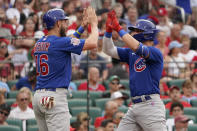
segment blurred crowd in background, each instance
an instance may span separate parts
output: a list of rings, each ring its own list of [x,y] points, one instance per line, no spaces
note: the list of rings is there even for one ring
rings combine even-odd
[[[129,69],[128,65],[110,57],[102,52],[102,41],[105,31],[105,25],[107,14],[111,9],[115,10],[121,26],[132,35],[132,32],[129,32],[128,27],[135,24],[138,19],[147,19],[154,23],[160,31],[157,36],[157,40],[154,41],[154,46],[162,52],[164,60],[164,67],[160,83],[161,97],[164,101],[169,112],[170,120],[167,121],[169,131],[173,128],[179,128],[179,126],[187,127],[187,124],[183,125],[179,124],[176,126],[176,122],[184,120],[193,124],[197,123],[197,116],[183,116],[184,112],[184,107],[189,108],[197,107],[197,31],[197,0],[0,0],[0,124],[7,125],[6,119],[16,118],[23,120],[35,118],[33,113],[31,101],[36,83],[36,69],[32,53],[35,42],[43,36],[48,34],[42,21],[43,14],[52,8],[62,8],[69,17],[69,26],[64,36],[71,36],[81,24],[83,15],[83,9],[90,5],[95,8],[98,19],[99,37],[98,48],[88,52],[84,52],[80,55],[72,54],[72,80],[69,87],[69,97],[72,99],[76,97],[73,95],[88,89],[92,92],[99,92],[99,97],[92,102],[92,107],[97,107],[97,99],[107,99],[107,104],[100,109],[102,113],[96,118],[91,119],[93,128],[98,131],[113,131],[118,125],[125,112],[117,109],[127,108],[133,104],[129,101]],[[76,119],[71,125],[77,130],[82,131],[87,131],[87,120],[90,118],[84,113],[80,113],[77,117],[72,114],[72,109],[70,107],[71,113]],[[118,34],[114,31],[112,35],[115,46],[126,47]],[[83,34],[80,38],[86,38],[92,29],[88,26]],[[17,93],[13,101],[7,104],[13,92]],[[89,79],[89,88],[87,82],[86,79]],[[87,58],[89,58],[89,62],[87,65]],[[194,121],[189,121],[192,117]],[[22,130],[26,130],[25,125]]]

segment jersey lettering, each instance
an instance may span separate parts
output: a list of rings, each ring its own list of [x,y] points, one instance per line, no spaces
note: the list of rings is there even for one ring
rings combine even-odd
[[[34,52],[43,51],[48,51],[48,49],[50,45],[50,43],[46,42],[37,42],[35,46],[34,47]]]

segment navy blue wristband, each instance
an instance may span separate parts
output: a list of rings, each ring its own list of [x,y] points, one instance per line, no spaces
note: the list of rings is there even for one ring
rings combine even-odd
[[[128,33],[122,29],[117,33],[122,37],[126,34]]]
[[[84,31],[84,29],[81,25],[78,29],[78,32],[82,34]]]
[[[81,26],[77,29],[76,33],[75,31],[73,35],[78,38],[80,38],[81,34],[84,32],[84,28]]]
[[[106,32],[105,33],[105,37],[110,38],[112,37],[112,33]]]

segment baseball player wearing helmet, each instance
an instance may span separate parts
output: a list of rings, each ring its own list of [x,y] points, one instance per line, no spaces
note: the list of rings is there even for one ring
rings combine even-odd
[[[71,78],[71,53],[80,54],[84,50],[89,50],[97,47],[98,36],[98,32],[97,23],[98,25],[97,17],[93,8],[89,7],[84,11],[83,21],[87,21],[90,23],[92,31],[87,39],[80,39],[69,37],[64,37],[65,31],[68,26],[68,18],[62,9],[52,9],[46,12],[43,17],[43,22],[45,23],[48,30],[48,35],[43,37],[36,42],[34,49],[34,54],[36,63],[37,71],[37,77],[36,90],[33,101],[33,106],[38,126],[40,131],[70,131],[70,116],[68,107],[67,96],[67,89],[69,85]],[[75,37],[79,36],[82,31],[83,27],[80,27],[80,30],[73,34]]]
[[[122,29],[116,17],[115,11],[108,12],[108,17],[106,23],[106,31],[105,36],[103,39],[103,51],[114,58],[118,59],[129,64],[130,76],[129,81],[130,79],[130,92],[133,105],[129,109],[125,116],[121,121],[117,130],[118,131],[166,131],[165,118],[165,108],[163,103],[160,98],[160,94],[159,83],[161,77],[163,66],[163,58],[161,53],[158,49],[153,46],[153,42],[155,38],[158,31],[153,23],[147,20],[141,20],[137,21],[136,26],[128,27],[132,31],[132,35],[130,35]],[[122,48],[114,46],[111,36],[112,36],[112,30],[117,31],[128,48]]]

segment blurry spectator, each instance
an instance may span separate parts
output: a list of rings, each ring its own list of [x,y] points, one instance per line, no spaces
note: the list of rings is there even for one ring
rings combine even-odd
[[[109,88],[109,92],[104,92],[102,96],[104,98],[110,98],[113,93],[120,90],[119,86],[120,88],[120,78],[116,75],[114,75],[109,78],[109,82],[108,86]]]
[[[102,80],[106,80],[108,76],[108,71],[106,65],[106,60],[102,57],[98,55],[98,53],[97,48],[90,50],[90,52],[88,56],[89,58],[89,67],[96,67],[98,68],[100,73],[102,74],[100,75]],[[80,64],[80,70],[84,72],[83,73],[84,77],[82,78],[86,78],[88,66],[87,68],[87,55],[85,55],[81,60],[81,62],[84,62]]]
[[[149,20],[155,24],[156,25],[158,25],[159,22],[156,16],[157,16],[157,11],[156,7],[152,7],[149,12],[147,12],[141,16],[139,16],[139,19],[145,19]]]
[[[12,26],[12,25],[7,23],[7,20],[5,12],[1,7],[0,9],[0,29],[1,33],[0,31],[1,35],[2,36],[7,37],[11,37],[11,33],[13,35],[15,35],[16,32]],[[7,29],[10,31],[3,31],[3,29]]]
[[[5,10],[12,7],[11,2],[10,4],[10,0],[0,0],[0,8],[4,9]]]
[[[180,44],[178,41],[172,41],[168,47],[170,51],[169,50],[169,55],[170,56],[166,57],[167,67],[167,73],[169,77],[176,78],[187,78],[189,77],[191,72],[189,71],[189,67],[185,62],[184,58],[178,55],[180,52],[180,48],[184,45]]]
[[[123,14],[122,18],[126,18],[126,16],[127,18],[126,13],[130,7],[134,6],[135,2],[134,4],[134,1],[130,0],[124,0],[123,3]]]
[[[68,90],[72,92],[73,91],[77,91],[77,87],[75,83],[71,81],[69,85],[69,86]]]
[[[12,43],[8,45],[8,50],[9,54],[13,54],[12,58],[11,59],[11,60],[14,65],[15,71],[19,73],[20,73],[24,65],[24,63],[28,61],[28,51],[25,49],[20,47],[22,46],[21,43],[23,43],[23,39],[21,37],[17,36],[16,35],[16,39],[12,39]]]
[[[24,48],[28,50],[27,51],[34,46],[35,40],[32,38],[34,38],[35,24],[33,18],[34,17],[28,17],[25,22],[24,28],[22,32],[21,31],[20,36],[22,36],[22,40],[20,44],[19,42],[17,46],[20,46],[20,48]]]
[[[158,48],[160,50],[164,58],[165,59],[168,54],[169,50],[167,46],[166,47],[166,43],[167,37],[165,32],[161,30],[157,35],[158,44],[154,47]]]
[[[149,4],[150,4],[149,0],[137,0],[136,4],[136,8],[137,6],[139,16],[146,14],[148,11],[149,13]]]
[[[193,90],[194,93],[197,94],[197,72],[194,72],[191,76],[191,78]]]
[[[16,101],[18,105],[16,108],[12,109],[10,113],[9,118],[19,119],[24,120],[36,118],[35,117],[33,110],[34,109],[29,108],[28,105],[30,100],[30,96],[29,95],[26,91],[22,90],[23,91],[19,91],[18,95],[17,93]]]
[[[165,99],[169,98],[169,90],[167,85],[164,80],[160,79],[159,87],[160,89],[160,97],[161,99]]]
[[[182,37],[181,43],[183,46],[181,48],[181,53],[180,51],[179,56],[183,57],[186,61],[187,62],[192,62],[192,58],[193,60],[194,56],[197,56],[197,52],[193,50],[190,50],[190,38],[188,37]]]
[[[2,82],[0,79],[0,91],[2,91],[7,94],[8,93],[10,92],[10,89],[8,85],[6,84],[8,83]]]
[[[35,22],[35,26],[34,31],[38,31],[40,28],[39,29],[40,24],[41,24],[38,16],[37,13],[33,13],[35,12],[31,13],[30,12],[29,17],[32,17],[33,19],[34,24]],[[35,34],[34,33],[34,35],[35,35]]]
[[[74,126],[71,126],[77,130],[75,131],[87,131],[88,129],[87,130],[88,126],[88,122],[89,118],[87,113],[85,112],[80,112],[77,116],[77,121],[74,123],[71,124]],[[77,127],[74,127],[75,126]]]
[[[115,10],[117,19],[120,19],[123,13],[123,5],[121,3],[117,3],[113,6],[113,10]]]
[[[103,127],[99,127],[95,128],[95,130],[93,131],[105,131]]]
[[[196,97],[193,93],[192,82],[189,80],[185,80],[183,84],[182,85],[182,92],[183,90],[182,100],[187,101],[189,104],[191,101],[192,100],[197,100],[197,95]]]
[[[173,131],[173,127],[175,124],[175,119],[176,117],[184,114],[184,109],[183,105],[179,102],[176,102],[172,103],[170,110],[171,114],[172,113],[171,117],[172,115],[172,118],[168,118],[166,121],[166,126],[167,124],[168,131]],[[189,122],[189,124],[193,124],[194,123],[191,119]]]
[[[169,46],[170,42],[173,41],[179,41],[180,43],[180,36],[181,38],[180,34],[181,28],[179,24],[173,24],[173,27],[171,28],[171,32],[169,37],[167,39],[166,46]]]
[[[184,20],[178,20],[178,23],[181,28],[181,30],[180,34],[184,36],[186,36],[190,38],[195,37],[197,37],[197,32],[195,28],[188,24],[186,24],[182,21]]]
[[[99,72],[98,68],[94,67],[90,67],[88,73],[89,86],[89,90],[92,91],[99,91],[104,92],[106,90],[104,86],[103,85],[99,83]],[[78,88],[78,90],[87,90],[87,82],[83,82],[85,83],[81,83]]]
[[[112,67],[109,68],[109,75],[108,76],[118,75],[117,76],[121,78],[119,79],[128,79],[129,73],[128,74],[127,69],[125,63],[120,62],[120,60],[113,58],[112,59]]]
[[[0,39],[0,63],[1,61],[0,66],[0,73],[1,81],[6,82],[7,80],[11,80],[13,79],[11,74],[13,70],[11,70],[11,65],[12,64],[8,63],[11,59],[13,55],[14,54],[9,54],[8,51],[8,47],[9,41],[6,39]]]
[[[6,12],[7,17],[10,23],[13,25],[14,29],[16,29],[16,34],[18,34],[22,31],[23,27],[22,25],[24,24],[25,20],[28,16],[30,12],[30,10],[24,6],[25,2],[24,0],[15,0],[14,8],[9,8]]]
[[[117,128],[119,124],[123,117],[124,117],[125,113],[121,111],[117,111],[116,113],[115,111],[113,118],[113,122],[115,125],[115,130]]]
[[[124,104],[124,100],[125,100],[129,98],[125,96],[119,91],[117,91],[111,94],[111,100],[117,103],[118,105],[118,107],[126,107]]]
[[[130,7],[129,6],[127,13],[127,15],[124,21],[127,25],[127,30],[128,32],[128,27],[135,25],[138,17],[137,10],[138,9],[134,6]]]
[[[170,36],[171,32],[170,29],[173,25],[173,23],[169,20],[168,15],[168,13],[166,9],[164,8],[160,8],[157,13],[158,13],[159,26],[158,24],[157,26],[158,30],[159,28],[160,30],[165,32],[167,36]]]
[[[102,8],[105,9],[109,9],[109,11],[112,7],[112,1],[114,0],[102,0]]]
[[[8,125],[8,123],[6,121],[10,113],[11,108],[6,104],[1,104],[0,107],[0,125]]]
[[[170,110],[172,103],[176,102],[180,102],[184,107],[191,107],[191,105],[187,102],[181,100],[181,95],[179,87],[176,86],[172,86],[170,89],[170,93],[169,94],[171,101],[166,104],[165,106],[168,110],[169,108]],[[171,115],[171,112],[170,113]]]
[[[104,131],[114,131],[114,125],[113,120],[112,120],[106,119],[108,120],[103,120],[101,124],[101,127],[104,127]]]
[[[75,10],[74,3],[71,1],[64,1],[62,5],[62,8],[67,15],[68,16],[72,15]]]
[[[28,107],[33,109],[32,103],[32,99],[33,97],[32,93],[30,89],[26,87],[24,87],[20,89],[19,92],[24,92],[28,94],[28,101],[29,99]],[[10,106],[13,108],[14,108],[18,106],[18,105],[17,101]]]
[[[20,33],[20,36],[22,36],[26,38],[27,37],[31,38],[34,37],[35,25],[33,17],[28,17],[25,22],[24,25],[23,31]],[[27,44],[26,46],[28,46]]]
[[[36,83],[36,68],[32,68],[32,70],[30,70],[30,71],[26,77],[24,77],[20,78],[16,84],[16,87],[13,88],[13,90],[19,90],[23,87],[27,87],[28,88],[32,91],[34,90]]]
[[[30,101],[30,97],[28,93],[24,90],[20,90],[18,94],[17,93],[16,101],[18,105],[17,107],[12,109],[9,116],[7,117],[14,119],[19,119],[23,120],[23,131],[27,130],[26,129],[26,120],[29,119],[35,119],[35,117],[33,109],[32,110],[29,106],[28,108],[28,105]]]
[[[69,22],[70,26],[72,23],[77,21],[77,17],[74,15],[73,14],[75,11],[75,7],[73,1],[64,1],[62,5],[62,8],[65,12],[68,17],[69,15]]]
[[[175,131],[188,131],[188,123],[190,120],[187,116],[181,115],[179,117],[178,115],[175,119]]]
[[[40,7],[41,10],[37,13],[39,18],[39,22],[42,23],[42,18],[43,14],[49,10],[50,9],[49,5],[49,1],[47,0],[40,0],[40,3],[38,4],[42,5]],[[39,25],[39,30],[42,30],[44,28],[42,24]]]
[[[103,120],[108,120],[106,119],[112,120],[113,118],[114,113],[118,111],[118,106],[116,102],[112,101],[108,101],[105,105],[105,115],[102,117],[97,117],[95,120],[94,125],[96,129],[97,127],[101,126],[101,124]]]

